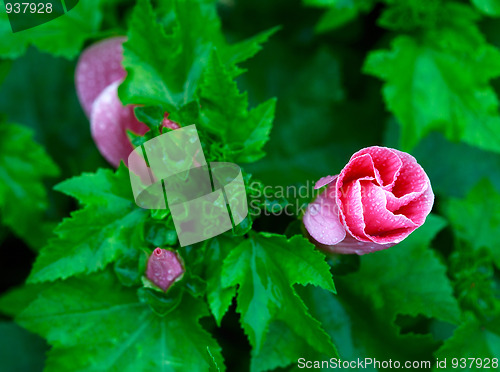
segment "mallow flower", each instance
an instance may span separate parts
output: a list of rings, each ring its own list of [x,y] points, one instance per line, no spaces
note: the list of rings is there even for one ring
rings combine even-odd
[[[309,205],[303,218],[304,224],[309,234],[317,245],[333,253],[348,254],[364,254],[388,248],[400,242],[424,223],[433,206],[434,196],[428,176],[412,155],[390,148],[374,146],[357,151],[338,175],[322,177],[315,185],[316,189],[327,186],[323,192]]]

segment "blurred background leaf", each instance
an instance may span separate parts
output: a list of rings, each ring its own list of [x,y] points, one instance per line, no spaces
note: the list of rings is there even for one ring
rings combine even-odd
[[[49,350],[46,342],[40,337],[29,332],[12,322],[0,322],[0,362],[3,371],[10,372],[40,372],[44,369],[45,357],[45,353]]]
[[[9,122],[21,123],[33,129],[35,133],[35,138],[45,149],[50,156],[62,169],[61,180],[88,170],[106,166],[93,142],[90,133],[90,126],[80,106],[77,98],[73,79],[75,63],[39,52],[35,48],[30,48],[25,55],[13,62],[10,70],[0,88],[0,112],[5,114]]]

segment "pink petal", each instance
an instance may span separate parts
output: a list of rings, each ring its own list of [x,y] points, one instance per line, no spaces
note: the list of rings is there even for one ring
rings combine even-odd
[[[126,131],[129,130],[139,135],[145,134],[149,129],[145,124],[141,123],[135,118],[133,106],[123,106],[118,97],[117,91],[120,81],[116,81],[103,90],[103,91],[94,102],[91,114],[91,132],[97,147],[105,159],[114,166],[118,167],[121,160],[128,161],[129,154],[133,151],[133,147],[129,139]]]
[[[371,240],[377,243],[397,243],[401,241],[419,226],[402,214],[395,214],[389,211],[386,207],[387,201],[385,191],[380,187],[369,181],[360,181],[362,189],[361,196],[363,207],[363,215],[366,226],[364,231]]]
[[[419,196],[407,204],[394,211],[395,214],[403,214],[419,226],[420,226],[424,223],[427,216],[430,212],[432,208],[434,201],[434,195],[431,188],[430,183],[425,191]]]
[[[340,189],[337,188],[337,204],[340,208],[339,210],[340,218],[343,223],[346,230],[357,239],[363,241],[371,241],[366,235],[364,231],[366,226],[363,217],[363,208],[361,196],[361,189],[360,180],[354,180]]]
[[[330,176],[331,175],[323,177],[321,179],[317,181],[314,187],[314,189],[318,189],[335,181],[338,177],[338,175]]]
[[[375,168],[372,158],[369,154],[365,154],[355,158],[351,158],[351,159],[338,176],[337,187],[342,188],[344,184],[347,184],[352,181],[360,178],[367,179],[375,179],[380,180],[380,176]]]
[[[126,73],[121,64],[123,57],[123,49],[122,45],[127,37],[113,37],[94,44],[85,50],[81,55],[78,62],[75,73],[75,81],[77,94],[81,105],[88,118],[90,116],[93,102],[106,87],[117,80],[121,80],[125,77]]]
[[[402,196],[398,198],[390,191],[384,190],[387,201],[387,209],[392,212],[394,212],[407,205],[421,196],[424,192],[424,190],[419,192],[413,192]]]
[[[377,169],[380,175],[380,180],[379,185],[384,186],[384,189],[391,190],[403,164],[402,160],[394,150],[386,147],[373,146],[360,150],[351,157],[351,160],[360,156],[367,154],[369,154],[374,164],[375,169]]]
[[[346,232],[343,225],[339,219],[338,208],[335,199],[335,187],[329,187],[321,193],[308,207],[303,219],[304,225],[311,236],[313,238],[318,242],[327,245],[333,245],[343,240],[346,235]]]
[[[430,182],[423,168],[419,165],[414,157],[407,153],[396,150],[392,150],[399,156],[403,163],[399,174],[392,190],[393,194],[398,197],[414,192],[421,192],[425,191]]]

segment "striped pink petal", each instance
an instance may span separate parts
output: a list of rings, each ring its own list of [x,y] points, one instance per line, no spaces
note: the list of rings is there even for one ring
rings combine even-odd
[[[363,189],[362,195],[363,215],[365,226],[364,232],[366,237],[373,242],[385,244],[388,243],[396,243],[401,241],[411,232],[419,226],[403,214],[395,214],[387,209],[387,201],[386,196],[382,188],[368,181],[360,181]]]
[[[423,192],[430,184],[429,178],[421,166],[417,162],[415,158],[409,154],[396,150],[392,150],[397,153],[403,163],[395,184],[392,190],[393,194],[397,197],[405,195],[412,192]]]
[[[370,179],[377,180],[380,184],[381,180],[380,175],[374,165],[374,162],[369,154],[365,154],[351,159],[341,172],[337,183],[337,188],[340,189],[342,188],[344,184],[349,184],[350,182],[361,178],[366,179]]]
[[[343,223],[346,230],[353,236],[362,241],[369,241],[364,232],[365,226],[363,215],[363,209],[361,193],[361,187],[360,180],[354,180],[348,183],[350,184],[344,186],[341,190],[337,189],[337,203],[339,207],[340,215],[340,219]]]
[[[401,214],[406,216],[416,224],[420,226],[424,223],[427,216],[430,212],[432,208],[434,201],[434,195],[431,187],[429,182],[428,186],[425,190],[420,196],[414,199],[407,204],[402,206],[398,209],[393,212],[397,214]]]
[[[351,160],[360,156],[367,154],[369,155],[374,165],[374,167],[380,176],[377,180],[380,186],[384,186],[384,188],[390,190],[393,186],[395,181],[398,176],[402,166],[403,166],[403,162],[398,155],[395,150],[383,147],[375,146],[363,149],[354,154],[351,158]]]

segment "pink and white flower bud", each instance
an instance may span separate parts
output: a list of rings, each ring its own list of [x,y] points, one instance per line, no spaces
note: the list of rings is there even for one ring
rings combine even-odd
[[[160,248],[156,248],[148,259],[146,277],[157,286],[166,292],[173,284],[181,279],[185,271],[182,260],[178,254],[172,251]]]
[[[118,87],[121,82],[117,81],[107,86],[94,102],[90,118],[91,128],[91,134],[98,149],[104,158],[115,167],[119,166],[121,160],[127,163],[128,157],[134,148],[128,136],[127,131],[130,131],[138,135],[143,135],[150,129],[145,125],[137,120],[134,113],[134,107],[130,105],[124,106],[119,99],[117,91]]]
[[[92,45],[83,52],[79,58],[75,73],[75,82],[77,94],[81,105],[88,118],[90,116],[93,103],[103,90],[113,82],[122,80],[126,77],[126,72],[122,66],[123,54],[123,44],[127,37],[123,36],[106,39]]]
[[[76,68],[75,77],[76,90],[82,107],[91,122],[91,132],[95,143],[100,152],[107,161],[117,168],[122,160],[127,164],[129,154],[133,151],[133,147],[129,139],[127,130],[139,135],[144,135],[149,129],[146,125],[138,121],[134,113],[134,105],[124,106],[118,98],[118,87],[126,76],[126,72],[122,65],[123,55],[123,44],[127,37],[113,37],[99,42],[86,49],[81,55]],[[161,125],[171,129],[178,129],[180,125],[168,119],[167,112]]]

